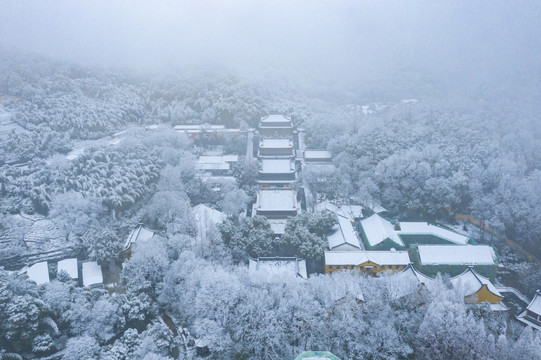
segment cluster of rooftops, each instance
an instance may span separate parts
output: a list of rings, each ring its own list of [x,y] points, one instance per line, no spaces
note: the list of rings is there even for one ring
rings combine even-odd
[[[501,301],[504,297],[493,283],[497,269],[498,257],[492,246],[478,244],[467,235],[439,224],[424,222],[395,222],[385,217],[386,210],[378,204],[368,211],[373,215],[365,216],[363,207],[355,204],[340,204],[324,201],[314,205],[316,211],[328,210],[336,214],[337,223],[327,237],[329,250],[324,253],[325,273],[353,270],[375,276],[385,273],[393,275],[384,277],[390,286],[389,290],[393,297],[399,298],[423,286],[430,290],[437,272],[451,274],[450,281],[453,287],[464,292],[465,302],[488,302],[494,311],[508,310]],[[331,154],[325,150],[305,149],[303,129],[295,127],[290,119],[281,115],[269,115],[261,119],[258,129],[259,138],[258,159],[261,165],[258,177],[259,190],[252,208],[252,215],[262,215],[268,219],[275,236],[283,235],[288,218],[296,215],[302,210],[295,184],[299,181],[297,171],[309,166],[331,166]],[[275,281],[308,277],[306,261],[295,257],[250,258],[248,269],[254,280]],[[70,277],[87,286],[103,284],[102,268],[95,262],[81,262],[74,258],[58,261],[58,271],[65,270]],[[239,160],[238,155],[211,152],[199,157],[195,169],[213,176],[222,177],[231,175],[231,165]],[[210,228],[226,219],[226,215],[201,203],[192,209],[198,230],[195,242],[202,242]],[[176,131],[184,132],[192,136],[227,136],[239,133],[221,126],[184,125],[175,127]],[[541,295],[539,291],[524,312],[516,318],[541,330]],[[149,241],[155,236],[154,232],[140,225],[129,234],[123,250],[130,252],[133,244]],[[24,270],[30,278],[40,284],[50,281],[47,262],[41,262]],[[325,358],[324,353],[316,352],[309,356],[301,354],[298,359]],[[364,300],[360,289],[355,289],[357,299]],[[338,359],[331,354],[328,359]]]
[[[376,213],[366,218],[362,218],[362,211],[345,211],[351,209],[351,205],[339,207],[325,204],[321,207],[335,212],[338,220],[337,224],[328,237],[329,249],[325,254],[325,265],[340,266],[357,266],[366,261],[371,261],[380,265],[386,265],[405,266],[416,258],[420,265],[480,265],[495,266],[497,262],[497,256],[493,248],[487,245],[477,245],[470,237],[443,226],[424,222],[401,222],[393,223],[380,214]]]
[[[253,206],[252,214],[264,216],[269,220],[274,234],[278,236],[284,234],[287,218],[297,215],[301,210],[301,205],[295,185],[298,181],[298,170],[310,163],[331,163],[331,154],[325,150],[306,150],[304,143],[304,132],[302,128],[296,128],[293,124],[291,119],[282,115],[268,115],[261,119],[257,131],[259,136],[258,159],[261,165],[257,180],[259,187],[256,201]]]
[[[66,272],[69,277],[83,286],[103,286],[103,276],[101,267],[96,261],[80,261],[76,258],[69,258],[54,262],[42,261],[23,269],[18,273],[26,273],[29,279],[37,283],[38,285],[50,282],[49,264],[57,266],[57,274],[62,271]]]

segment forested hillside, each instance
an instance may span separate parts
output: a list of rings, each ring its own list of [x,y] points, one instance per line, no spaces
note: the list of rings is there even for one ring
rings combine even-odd
[[[436,291],[419,290],[397,300],[387,277],[375,278],[346,273],[267,282],[250,277],[246,265],[252,256],[298,256],[321,263],[329,231],[337,222],[331,213],[303,213],[286,221],[284,235],[277,241],[265,217],[245,217],[256,197],[255,182],[259,168],[245,152],[245,137],[213,146],[172,129],[177,124],[216,124],[243,129],[256,127],[262,115],[279,112],[290,116],[296,126],[305,129],[307,147],[331,151],[334,169],[312,169],[299,175],[312,189],[317,200],[361,204],[368,214],[377,204],[387,208],[389,218],[440,222],[475,234],[482,243],[493,242],[504,262],[513,259],[518,277],[517,283],[530,297],[541,282],[539,266],[470,225],[455,221],[454,214],[470,215],[540,258],[541,218],[541,128],[539,122],[541,87],[536,81],[490,84],[464,92],[448,87],[435,88],[434,80],[411,75],[412,83],[406,86],[382,75],[376,91],[356,84],[332,85],[318,79],[286,82],[281,76],[263,81],[218,71],[188,70],[151,76],[78,66],[25,54],[5,52],[0,57],[0,267],[0,311],[0,358],[108,359],[198,359],[200,348],[210,349],[209,359],[292,359],[304,349],[328,349],[344,360],[380,359],[539,359],[541,340],[539,333],[518,325],[505,314],[493,313],[486,305],[464,305],[463,295],[452,291],[448,277],[438,276]],[[21,268],[42,256],[46,249],[92,260],[106,268],[114,286],[101,289],[77,286],[66,273],[51,265],[51,282],[39,285],[22,278]],[[228,178],[211,183],[197,172],[197,157],[214,148],[238,150],[239,159]],[[193,207],[201,203],[228,218],[219,226],[208,226],[204,245],[198,243]],[[151,243],[138,244],[133,252],[123,251],[128,233],[140,224],[156,232]]]

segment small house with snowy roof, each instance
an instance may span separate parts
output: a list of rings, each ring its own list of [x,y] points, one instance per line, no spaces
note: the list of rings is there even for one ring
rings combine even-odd
[[[192,213],[196,222],[197,232],[194,245],[203,243],[207,238],[208,233],[217,225],[221,223],[227,219],[227,215],[224,213],[215,209],[211,208],[206,205],[202,204],[198,204],[192,208]]]
[[[494,311],[505,311],[509,309],[502,303],[504,297],[497,289],[489,279],[479,274],[471,266],[461,274],[451,278],[450,281],[455,289],[456,290],[462,292],[464,296],[465,303],[471,304],[487,302]]]
[[[270,219],[286,219],[292,216],[296,216],[300,209],[295,190],[291,189],[261,189],[258,194],[256,202],[254,205],[253,214],[264,216]]]
[[[141,224],[131,231],[126,240],[124,246],[123,251],[127,253],[128,258],[133,250],[134,244],[139,243],[150,241],[155,235],[154,231],[150,230],[146,228]]]
[[[272,136],[274,137],[281,136],[286,137],[292,135],[294,127],[291,119],[285,116],[277,114],[273,114],[261,118],[259,125],[259,133],[261,136],[268,137]]]
[[[388,289],[390,296],[394,299],[398,299],[410,294],[420,291],[421,288],[427,288],[430,292],[433,287],[434,279],[431,278],[421,273],[411,263],[402,271],[382,278]]]
[[[523,323],[541,331],[541,290],[537,290],[532,300],[523,312],[517,316],[517,319]]]
[[[338,357],[329,352],[323,351],[305,351],[300,354],[295,360],[340,360]]]
[[[389,250],[393,248],[398,249],[404,249],[405,246],[402,240],[398,235],[393,224],[388,220],[378,214],[375,214],[360,221],[360,229],[363,242],[364,242],[367,250]]]
[[[260,140],[259,147],[259,157],[293,157],[294,155],[293,151],[294,147],[292,139],[286,138],[264,138]]]
[[[498,259],[497,254],[491,246],[487,245],[466,245],[462,246],[450,245],[418,245],[410,249],[412,256],[412,260],[420,271],[429,276],[434,276],[438,273],[447,274],[451,276],[456,276],[464,272],[468,267],[472,266],[476,272],[490,279],[495,279],[497,269]]]
[[[297,181],[297,175],[294,161],[290,158],[284,158],[276,157],[274,158],[266,157],[261,159],[261,169],[258,175],[258,183],[262,186],[285,186]]]
[[[359,239],[356,233],[350,220],[346,217],[340,214],[337,214],[337,218],[338,222],[327,236],[328,244],[330,251],[357,251],[362,249],[360,243]]]
[[[404,244],[408,247],[413,244],[424,245],[438,244],[441,245],[451,244],[458,245],[465,245],[469,244],[471,240],[470,237],[459,233],[453,230],[443,226],[426,222],[400,222],[395,225],[396,232]]]
[[[77,279],[79,278],[78,273],[78,262],[76,258],[67,258],[69,259],[64,259],[59,261],[57,265],[58,272],[63,271],[64,271],[69,275],[71,279]]]
[[[93,261],[89,261],[82,264],[82,274],[83,286],[87,287],[91,286],[95,287],[99,286],[103,286],[103,275],[101,267],[97,262]]]
[[[256,259],[249,258],[249,271],[252,277],[255,279],[271,281],[281,281],[296,278],[307,279],[307,275],[306,260],[293,257],[260,257]]]
[[[332,159],[332,156],[330,152],[326,150],[312,150],[306,149],[304,153],[304,155],[303,160],[307,163],[330,163]]]
[[[374,276],[376,276],[383,272],[396,272],[404,270],[410,261],[407,251],[326,251],[324,255],[325,261],[325,273],[329,273],[346,270],[354,270]]]
[[[26,271],[28,278],[33,281],[38,285],[44,284],[49,282],[50,280],[47,261],[43,261],[32,265]]]

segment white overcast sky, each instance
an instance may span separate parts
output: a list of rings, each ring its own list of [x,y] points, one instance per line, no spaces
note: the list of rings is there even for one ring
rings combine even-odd
[[[342,76],[371,71],[392,71],[398,68],[421,69],[433,73],[486,73],[490,75],[538,66],[541,61],[541,0],[520,1],[494,0],[481,1],[333,0],[257,0],[199,0],[195,1],[149,0],[98,0],[94,1],[58,0],[0,0],[0,45],[36,52],[51,57],[88,64],[153,70],[190,64],[218,65],[255,71],[272,67]]]

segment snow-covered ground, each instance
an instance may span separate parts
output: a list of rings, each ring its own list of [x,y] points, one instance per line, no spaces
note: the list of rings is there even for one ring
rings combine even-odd
[[[150,131],[160,129],[161,125],[142,125],[140,126],[132,126],[116,133],[98,139],[77,141],[73,143],[73,150],[68,153],[65,157],[68,160],[75,160],[84,153],[86,149],[93,147],[110,146],[115,146],[120,144],[131,137],[138,136],[145,131]],[[49,166],[53,161],[57,154],[55,154],[45,161]]]
[[[25,132],[27,131],[12,120],[12,114],[5,109],[0,102],[0,140],[3,140],[5,136],[7,136],[10,132],[14,130],[18,132]]]

